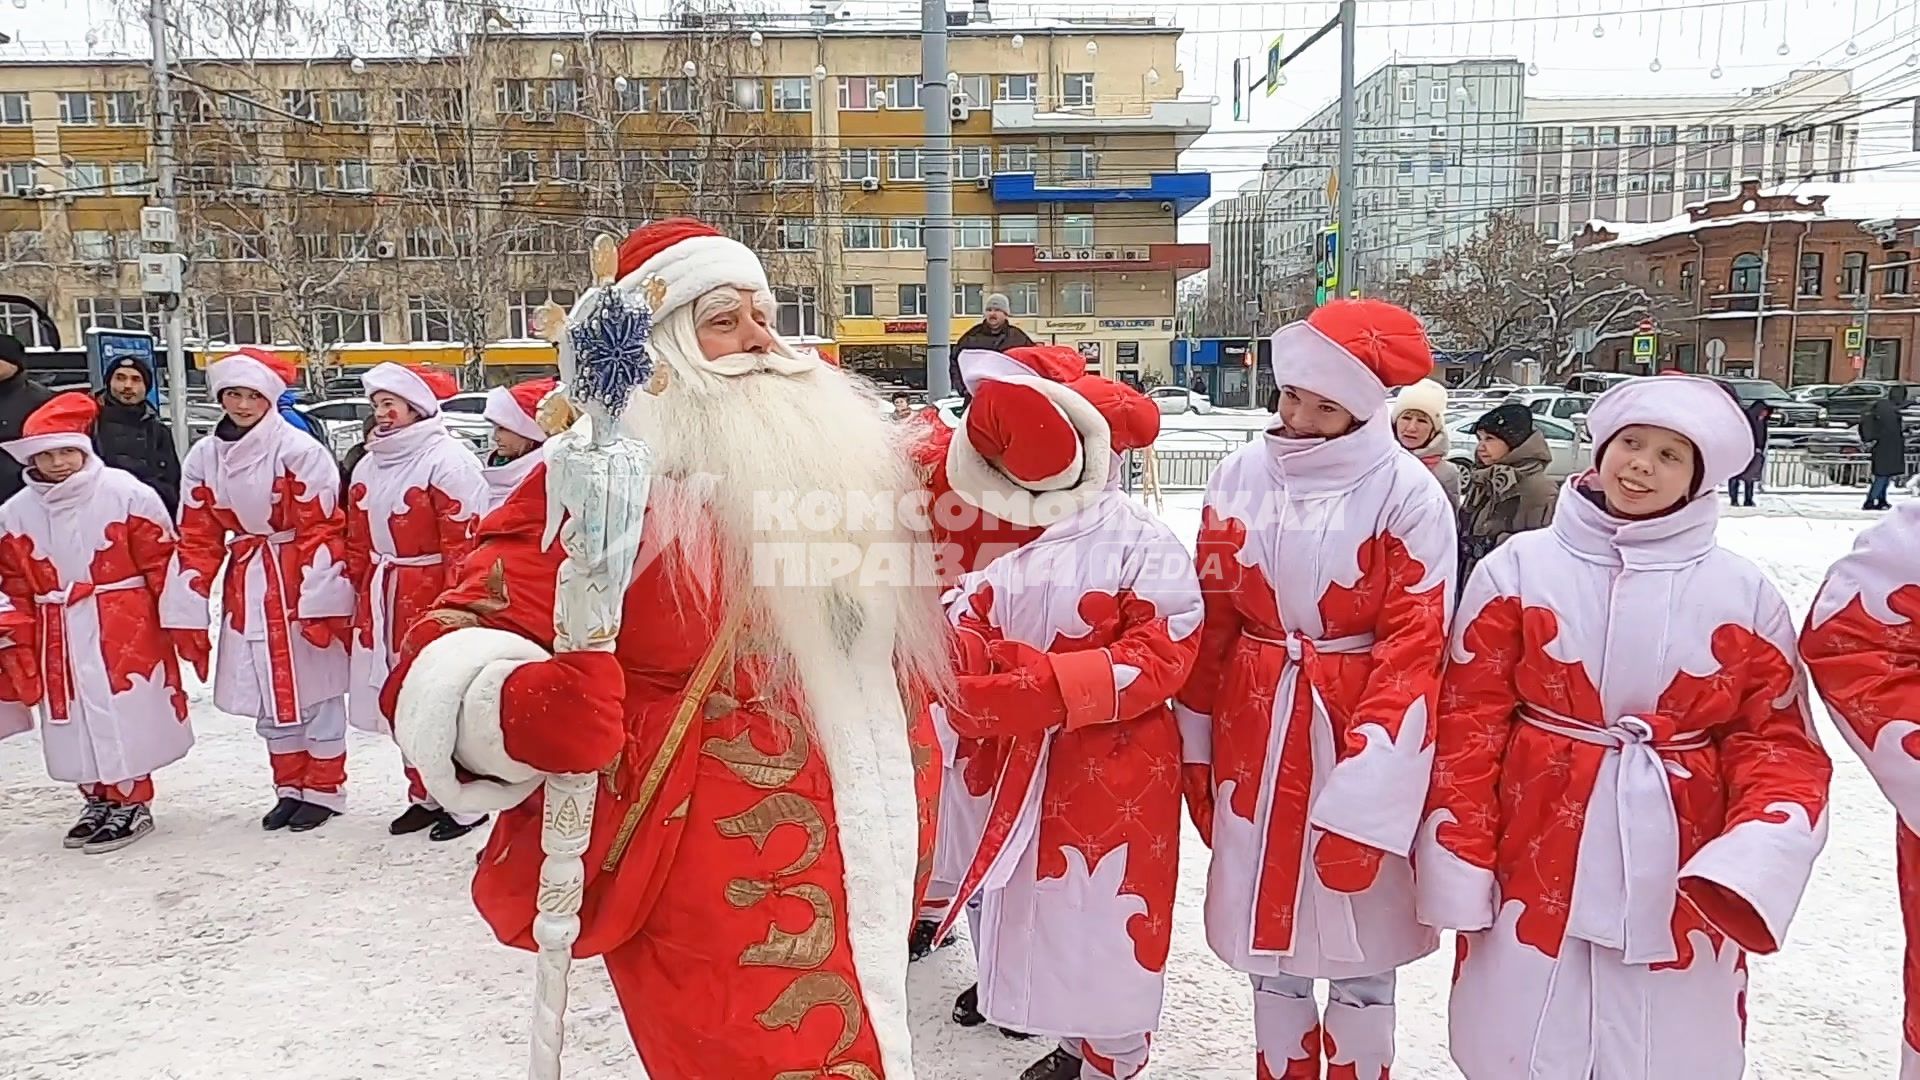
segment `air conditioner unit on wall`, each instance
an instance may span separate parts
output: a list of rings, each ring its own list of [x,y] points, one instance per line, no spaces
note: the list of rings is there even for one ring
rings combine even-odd
[[[389,259],[396,257],[396,247],[394,243],[387,241],[381,241],[374,246],[374,253],[376,258]]]
[[[988,176],[983,176],[976,179],[976,187],[980,190],[985,191],[991,189],[992,178]]]
[[[869,176],[862,179],[860,185],[863,191],[872,192],[880,191],[881,183],[878,177]]]
[[[955,123],[962,123],[968,120],[971,114],[971,108],[957,99],[950,107],[950,119]]]

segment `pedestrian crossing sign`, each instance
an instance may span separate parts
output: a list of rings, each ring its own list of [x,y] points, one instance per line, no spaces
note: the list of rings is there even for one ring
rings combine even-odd
[[[1639,334],[1633,338],[1632,353],[1634,360],[1652,360],[1655,355],[1655,336],[1648,334]]]
[[[1844,337],[1845,347],[1848,351],[1858,352],[1863,348],[1864,331],[1862,327],[1855,326],[1846,328]]]

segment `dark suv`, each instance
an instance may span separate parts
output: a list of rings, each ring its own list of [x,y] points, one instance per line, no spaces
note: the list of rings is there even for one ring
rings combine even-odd
[[[1887,396],[1892,386],[1905,386],[1908,403],[1920,403],[1920,384],[1869,380],[1858,380],[1823,389],[1819,396],[1812,399],[1827,410],[1828,416],[1833,422],[1855,424],[1870,410],[1873,404]]]
[[[1827,423],[1827,411],[1822,406],[1794,399],[1773,381],[1754,378],[1727,377],[1717,380],[1732,389],[1743,411],[1756,402],[1764,402],[1771,411],[1770,425],[1778,427],[1795,427],[1818,426]]]

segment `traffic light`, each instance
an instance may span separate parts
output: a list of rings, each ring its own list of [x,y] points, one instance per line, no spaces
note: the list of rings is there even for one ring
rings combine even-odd
[[[1316,283],[1315,298],[1316,306],[1322,306],[1339,295],[1339,247],[1337,226],[1320,229],[1315,239],[1314,254]]]

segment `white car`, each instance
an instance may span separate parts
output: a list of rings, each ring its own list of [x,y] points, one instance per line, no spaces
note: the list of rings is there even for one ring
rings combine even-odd
[[[1553,456],[1546,474],[1557,483],[1566,477],[1587,470],[1592,448],[1585,439],[1579,437],[1571,421],[1536,414],[1533,421],[1535,430],[1543,434]],[[1472,429],[1479,415],[1450,419],[1447,428],[1449,439],[1449,457],[1464,469],[1474,464],[1478,440]]]
[[[1556,388],[1535,389],[1529,388],[1513,394],[1506,400],[1524,405],[1537,416],[1548,416],[1569,421],[1590,411],[1596,398],[1593,394],[1578,393]]]
[[[1188,413],[1209,414],[1214,410],[1213,404],[1207,396],[1189,388],[1175,385],[1157,386],[1147,392],[1148,398],[1153,401],[1163,415]]]
[[[363,440],[365,419],[372,413],[372,405],[367,397],[331,399],[298,407],[305,415],[319,423],[327,435],[329,446],[338,458]],[[480,457],[490,453],[492,443],[492,425],[479,416],[468,412],[447,412],[443,410],[446,429]]]

